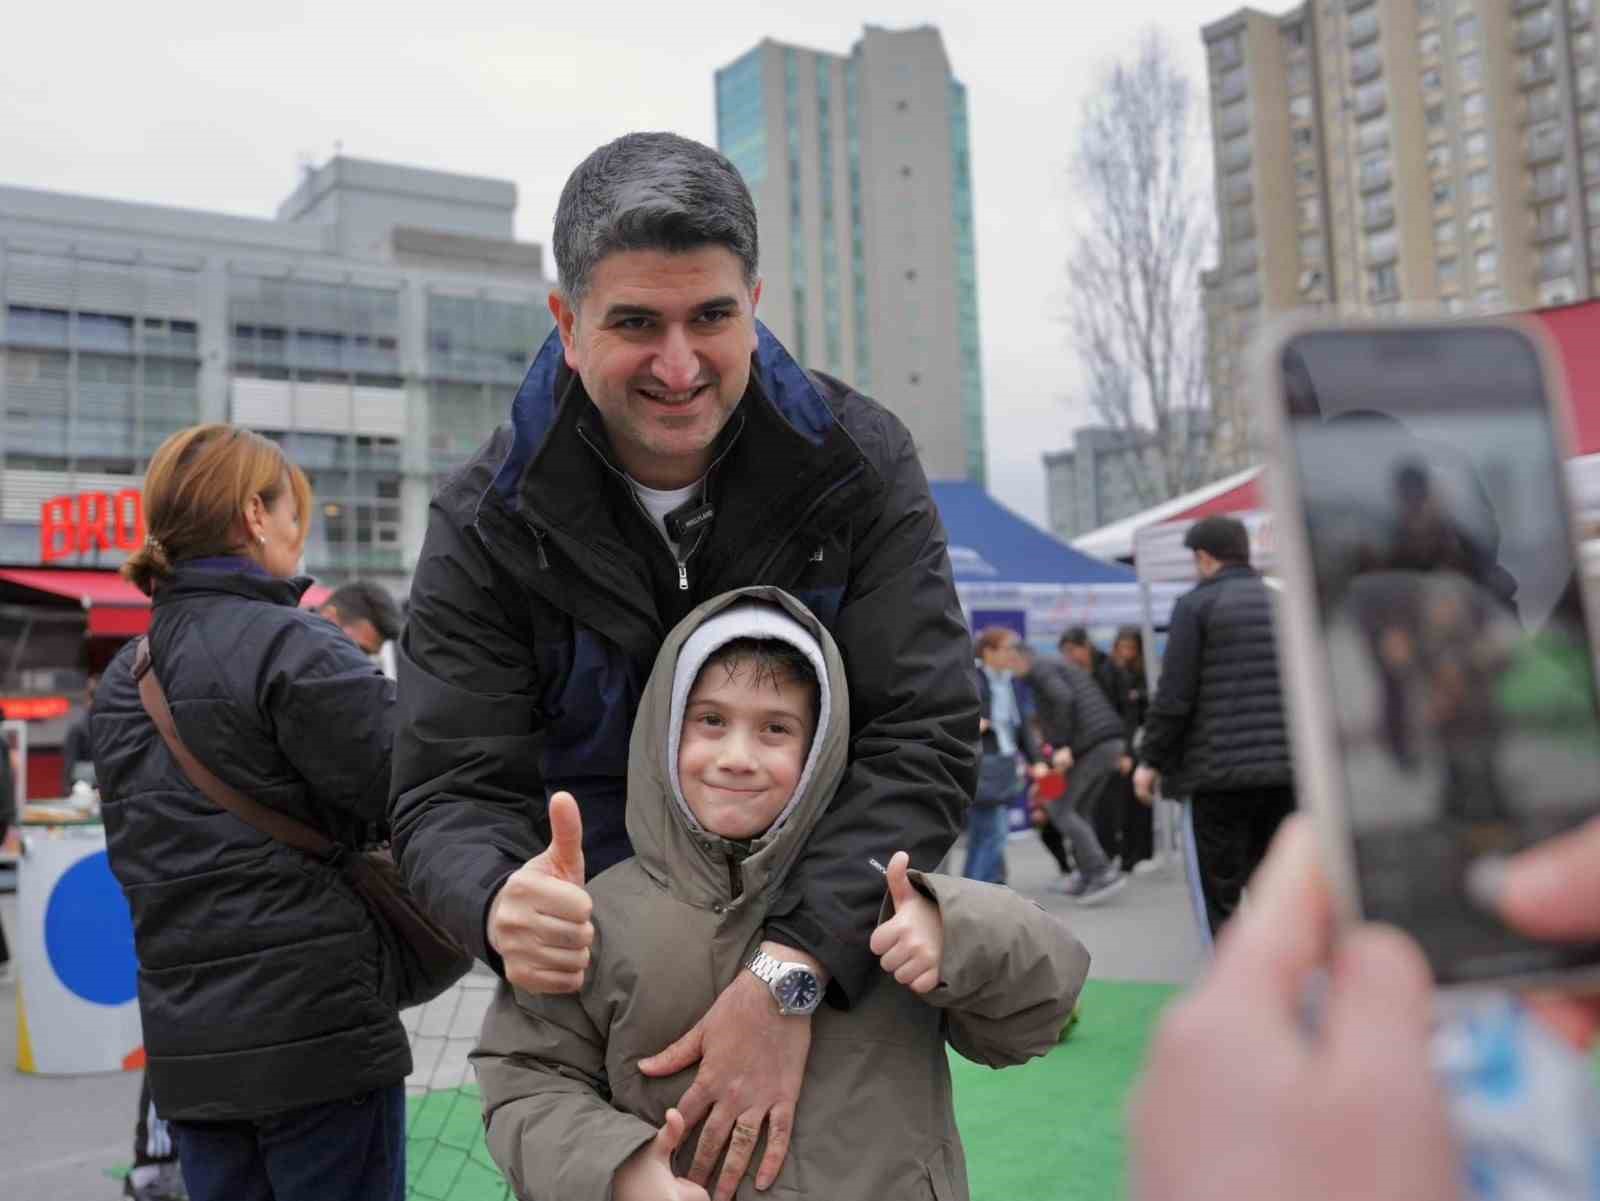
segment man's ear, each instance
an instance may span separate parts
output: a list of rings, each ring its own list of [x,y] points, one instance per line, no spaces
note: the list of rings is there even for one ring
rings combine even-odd
[[[569,369],[575,371],[579,369],[575,348],[575,328],[577,317],[577,310],[558,289],[554,289],[549,293],[548,306],[553,316],[563,344],[565,360]]]

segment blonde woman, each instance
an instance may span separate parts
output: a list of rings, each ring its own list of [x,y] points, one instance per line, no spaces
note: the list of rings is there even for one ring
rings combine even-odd
[[[173,1130],[186,1183],[193,1201],[396,1201],[404,1195],[404,1080],[412,1061],[397,1013],[391,959],[371,915],[333,866],[277,842],[207,799],[181,769],[141,703],[131,644],[108,667],[93,705],[91,731],[112,867],[130,902],[140,966],[139,995],[154,1103]],[[272,441],[228,425],[205,425],[175,434],[153,456],[144,490],[149,539],[122,570],[152,598],[151,659],[183,741],[209,769],[243,795],[319,829],[346,847],[368,842],[385,820],[394,706],[393,686],[336,625],[297,606],[309,580],[296,578],[312,507],[309,481]]]

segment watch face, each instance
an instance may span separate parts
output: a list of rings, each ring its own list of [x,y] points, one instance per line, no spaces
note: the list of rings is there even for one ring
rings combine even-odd
[[[815,1008],[820,999],[820,988],[818,978],[809,971],[801,969],[788,971],[775,984],[775,994],[782,1007],[789,1010],[808,1011]]]

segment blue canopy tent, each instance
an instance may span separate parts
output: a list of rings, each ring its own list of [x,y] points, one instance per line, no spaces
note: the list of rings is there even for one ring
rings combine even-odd
[[[958,594],[974,630],[990,624],[1010,627],[1040,650],[1053,652],[1060,633],[1072,624],[1101,629],[1143,622],[1143,610],[1135,571],[1079,552],[1000,504],[979,485],[965,481],[933,482],[931,489],[946,530]]]

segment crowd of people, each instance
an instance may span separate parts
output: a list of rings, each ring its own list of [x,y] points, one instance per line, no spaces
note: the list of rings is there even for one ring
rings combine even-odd
[[[1454,1197],[1450,1139],[1425,1062],[1429,980],[1416,949],[1395,933],[1363,929],[1335,943],[1331,900],[1305,829],[1295,823],[1267,596],[1237,522],[1211,518],[1188,535],[1202,583],[1177,606],[1155,696],[1146,696],[1140,634],[1124,629],[1103,657],[1077,629],[1046,657],[1003,628],[968,634],[934,504],[907,429],[882,405],[801,365],[758,323],[757,220],[748,188],[722,155],[672,134],[632,134],[595,151],[571,174],[555,217],[555,331],[535,358],[502,430],[435,495],[404,621],[384,597],[355,589],[308,613],[298,571],[313,506],[308,478],[272,440],[226,424],[183,430],[159,448],[144,483],[148,540],[124,571],[153,601],[150,636],[117,656],[100,679],[87,732],[112,864],[132,910],[148,1071],[141,1141],[157,1113],[183,1171],[130,1178],[130,1193],[211,1201],[396,1201],[405,1191],[401,931],[352,884],[349,857],[387,840],[416,904],[501,981],[475,1053],[490,1152],[520,1197],[695,1201],[775,1196],[966,1198],[969,1192],[944,1045],[996,1067],[1048,1052],[1061,1035],[1088,970],[1088,954],[1066,924],[1004,888],[1007,810],[1029,788],[1069,898],[1108,902],[1153,852],[1149,803],[1160,789],[1188,794],[1209,920],[1231,926],[1207,978],[1163,1023],[1134,1113],[1133,1167],[1139,1197]],[[1593,935],[1600,841],[1585,833],[1511,866],[1502,885],[1508,919],[1551,936]],[[221,788],[321,832],[335,850],[313,852],[212,801]],[[1303,987],[1317,968],[1329,972],[1324,1023],[1307,1034]],[[938,873],[966,817],[968,879]],[[1548,1011],[1570,1031],[1596,1015],[1570,1001]],[[387,678],[370,653],[397,638],[398,681]],[[1246,909],[1239,891],[1278,833]]]

